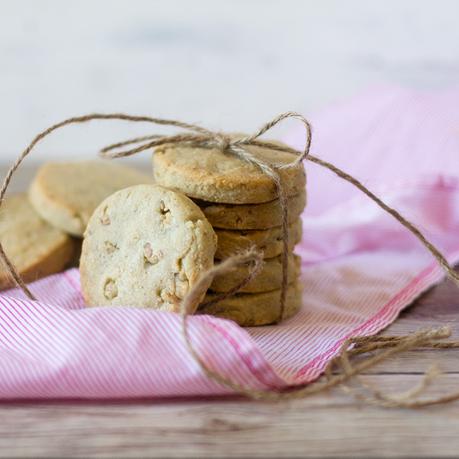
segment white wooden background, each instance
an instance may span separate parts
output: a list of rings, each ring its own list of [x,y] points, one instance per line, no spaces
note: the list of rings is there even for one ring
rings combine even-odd
[[[278,112],[293,109],[309,114],[330,102],[348,96],[370,85],[392,83],[420,87],[442,87],[459,84],[459,0],[305,0],[301,1],[135,0],[124,1],[104,0],[0,0],[0,160],[10,161],[38,130],[63,117],[94,111],[117,111],[179,118],[203,123],[216,128],[251,130]],[[96,148],[108,141],[143,131],[128,129],[118,123],[87,129],[73,129],[56,135],[41,148],[40,159],[47,156],[93,155]]]

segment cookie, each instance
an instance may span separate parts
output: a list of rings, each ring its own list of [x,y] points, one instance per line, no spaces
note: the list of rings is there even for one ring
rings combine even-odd
[[[166,145],[157,148],[153,155],[153,169],[156,183],[182,192],[190,197],[212,202],[236,204],[252,204],[268,202],[278,198],[277,189],[272,179],[264,173],[255,165],[226,152],[216,149],[199,148],[188,146],[176,146]],[[289,196],[294,196],[304,191],[306,181],[303,163],[292,168],[287,168],[279,170],[284,186],[285,193]],[[246,147],[252,154],[268,162],[279,164],[287,164],[292,162],[297,158],[294,154],[266,149],[259,147]]]
[[[94,210],[104,199],[119,190],[133,185],[153,182],[152,178],[131,168],[107,161],[80,161],[78,162],[51,162],[44,165],[39,169],[31,185],[29,192],[29,199],[40,216],[54,226],[74,236],[81,237]]]
[[[282,263],[281,256],[265,260],[262,268],[259,274],[247,284],[244,288],[239,291],[242,293],[252,293],[267,292],[281,288],[282,282]],[[209,289],[215,292],[225,292],[230,290],[240,284],[248,275],[250,271],[249,266],[242,266],[237,268],[233,271],[223,275],[215,277]],[[301,267],[301,259],[298,255],[289,254],[289,267],[288,272],[289,278],[289,282],[293,282],[299,275]]]
[[[232,205],[218,204],[195,200],[202,210],[211,224],[216,228],[239,230],[266,229],[282,225],[282,213],[278,199],[267,203],[247,205]],[[306,205],[306,193],[304,189],[300,194],[293,196],[288,199],[288,215],[290,224],[297,220],[304,209]]]
[[[0,238],[6,253],[24,280],[29,282],[63,270],[71,262],[75,252],[75,241],[65,233],[51,226],[38,215],[28,201],[26,194],[19,194],[6,198],[0,210]],[[0,289],[14,286],[14,282],[5,266],[0,266]]]
[[[201,274],[212,267],[216,245],[216,235],[197,205],[184,195],[156,185],[137,185],[117,192],[102,202],[90,218],[83,243],[80,267],[83,296],[89,306],[125,306],[151,308],[167,311],[178,312],[181,301],[195,283]]]
[[[263,230],[250,230],[240,231],[219,229],[213,228],[216,232],[218,240],[217,250],[215,256],[218,259],[223,259],[248,249],[254,246],[263,252],[264,258],[270,258],[275,257],[281,254],[283,250],[282,227],[276,227]],[[288,230],[289,238],[289,251],[293,250],[294,246],[301,240],[302,234],[302,221],[298,219],[290,225]]]
[[[280,290],[276,290],[270,292],[250,294],[239,294],[221,301],[219,303],[206,306],[205,302],[214,300],[217,294],[207,294],[203,304],[198,308],[198,313],[213,315],[222,318],[232,320],[242,326],[256,326],[269,325],[277,322],[280,315]],[[302,306],[302,291],[300,282],[296,282],[289,285],[286,300],[283,319],[288,319],[298,312]]]

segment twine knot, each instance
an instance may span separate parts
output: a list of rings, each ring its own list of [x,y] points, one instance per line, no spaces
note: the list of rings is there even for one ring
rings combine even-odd
[[[231,149],[233,143],[231,138],[223,133],[216,133],[212,140],[215,145],[216,148],[223,152],[227,151],[231,151],[232,147]]]

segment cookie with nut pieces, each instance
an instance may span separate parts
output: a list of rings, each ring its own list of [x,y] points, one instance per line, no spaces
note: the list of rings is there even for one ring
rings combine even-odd
[[[101,203],[90,219],[84,237],[80,266],[82,290],[87,306],[124,306],[152,308],[165,311],[178,312],[181,301],[203,273],[212,267],[216,248],[216,236],[211,226],[197,205],[184,195],[157,185],[138,185],[116,192]]]
[[[183,146],[166,145],[157,147],[153,155],[153,170],[156,183],[181,192],[192,198],[211,202],[235,204],[254,204],[268,202],[278,198],[278,191],[273,180],[256,165],[243,160],[225,151],[214,148],[199,148],[191,146]],[[304,191],[306,181],[304,165],[300,163],[292,167],[279,169],[279,173],[284,186],[284,191],[287,196],[296,196]],[[244,147],[254,156],[266,162],[285,166],[295,161],[296,155],[286,152],[273,150],[256,146]]]

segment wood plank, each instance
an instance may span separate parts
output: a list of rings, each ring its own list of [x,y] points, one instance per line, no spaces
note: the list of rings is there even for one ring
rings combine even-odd
[[[0,406],[1,418],[8,421],[0,424],[0,448],[2,456],[47,457],[78,456],[105,457],[119,456],[128,457],[146,456],[151,457],[333,457],[440,457],[455,456],[459,450],[459,412],[457,404],[420,410],[382,409],[358,403],[340,391],[292,402],[267,403],[232,400],[173,402],[106,403],[96,404],[72,403],[38,404],[33,408],[25,402]],[[367,381],[381,385],[384,389],[405,388],[416,383],[419,378],[412,376],[377,375],[366,377]],[[449,375],[433,387],[432,394],[459,388],[459,375]]]

